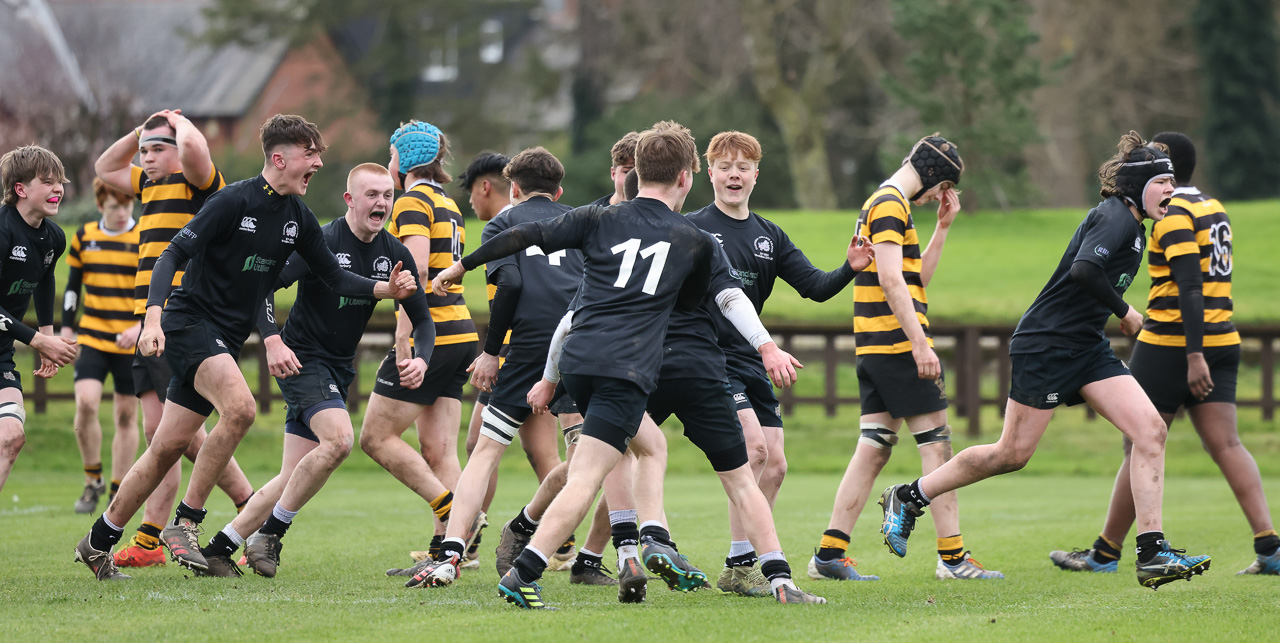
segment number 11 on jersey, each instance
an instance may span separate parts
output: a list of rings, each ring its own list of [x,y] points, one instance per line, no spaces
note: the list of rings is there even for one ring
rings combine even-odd
[[[667,259],[671,243],[663,241],[659,242],[640,250],[641,239],[632,238],[611,248],[613,254],[623,254],[618,277],[614,283],[614,287],[625,288],[630,279],[638,253],[641,258],[653,258],[641,291],[646,294],[654,295]]]

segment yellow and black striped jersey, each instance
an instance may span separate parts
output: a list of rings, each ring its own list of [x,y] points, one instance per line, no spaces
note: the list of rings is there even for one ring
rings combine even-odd
[[[132,220],[130,229],[112,234],[102,229],[99,221],[83,224],[72,237],[66,263],[71,269],[79,271],[79,281],[69,281],[64,309],[70,309],[73,316],[81,282],[84,290],[82,313],[78,325],[78,343],[107,353],[133,354],[134,348],[121,348],[116,345],[116,336],[137,323],[134,298],[135,276],[138,265],[139,237],[138,227]]]
[[[418,184],[396,199],[388,230],[402,241],[409,236],[423,236],[429,238],[428,280],[432,279],[442,270],[449,267],[463,256],[465,244],[465,225],[458,206],[440,187],[432,184]],[[435,346],[478,341],[478,335],[463,296],[464,288],[460,283],[451,287],[447,295],[440,297],[430,293],[429,281],[418,286],[428,289],[427,298],[436,331]]]
[[[925,333],[929,345],[933,346],[927,318],[927,299],[920,275],[922,263],[918,237],[910,211],[910,205],[898,188],[885,183],[866,200],[858,220],[858,233],[871,239],[872,243],[892,243],[902,246],[903,264],[902,273],[912,298],[916,314]],[[912,350],[911,343],[889,306],[877,272],[877,263],[873,260],[870,266],[857,274],[854,281],[854,329],[857,355],[906,353]]]
[[[1229,219],[1221,203],[1190,186],[1176,189],[1165,217],[1153,226],[1148,249],[1148,261],[1151,284],[1147,309],[1147,318],[1137,340],[1145,343],[1164,346],[1187,346],[1178,299],[1179,291],[1169,264],[1170,259],[1183,255],[1198,254],[1203,278],[1204,321],[1203,347],[1238,345],[1241,340],[1231,321],[1233,306],[1231,294],[1232,254],[1232,232]]]
[[[226,185],[223,177],[215,166],[204,185],[198,186],[189,182],[181,172],[171,174],[158,181],[151,181],[140,167],[132,166],[131,181],[135,196],[142,202],[142,213],[136,226],[139,236],[139,257],[134,292],[136,315],[144,315],[154,265],[175,235],[194,217],[208,197]],[[184,272],[181,268],[174,274],[173,286],[180,285]]]

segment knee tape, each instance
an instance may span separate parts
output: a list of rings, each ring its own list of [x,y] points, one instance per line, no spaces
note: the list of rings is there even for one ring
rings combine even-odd
[[[0,403],[0,418],[10,417],[18,420],[20,424],[25,424],[26,413],[21,403],[14,402]]]
[[[481,416],[482,421],[481,434],[505,446],[510,445],[518,431],[521,423],[517,422],[502,411],[495,409],[491,403],[485,407]]]
[[[950,442],[951,429],[949,425],[938,427],[917,433],[912,433],[917,443],[918,448],[930,444],[942,442]]]
[[[565,444],[567,448],[577,444],[581,435],[584,423],[580,422],[579,423],[568,426],[562,429]]]
[[[878,423],[861,423],[861,435],[858,442],[864,444],[880,449],[891,449],[898,443],[899,437],[894,431],[884,424]]]

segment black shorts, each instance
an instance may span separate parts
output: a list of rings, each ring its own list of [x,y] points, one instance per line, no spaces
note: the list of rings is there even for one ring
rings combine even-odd
[[[772,384],[761,363],[758,369],[740,367],[731,363],[727,368],[730,390],[736,410],[753,410],[761,426],[776,427],[784,427],[780,412],[780,404],[776,397]]]
[[[490,396],[490,392],[486,391],[481,391],[477,394],[476,405],[486,406],[489,404]]]
[[[132,375],[135,394],[139,396],[149,391],[154,391],[162,403],[166,400],[168,386],[172,378],[172,372],[164,356],[144,356],[135,351],[132,363]]]
[[[948,403],[945,391],[944,374],[931,381],[918,378],[918,368],[912,353],[868,354],[857,357],[856,373],[858,380],[862,415],[887,412],[894,418],[913,417],[947,409]]]
[[[165,334],[165,348],[163,356],[173,375],[170,381],[166,399],[203,416],[209,416],[214,410],[213,404],[196,391],[194,381],[198,368],[205,360],[220,354],[227,354],[238,360],[241,344],[228,339],[209,321],[192,315],[166,313],[161,324]]]
[[[477,341],[434,347],[422,384],[416,389],[409,389],[401,386],[394,347],[390,350],[378,369],[373,393],[392,399],[425,406],[434,404],[438,398],[461,399],[464,385],[468,379],[467,369],[476,356]]]
[[[345,410],[349,386],[354,377],[354,371],[349,364],[337,364],[312,356],[298,358],[302,363],[302,369],[298,374],[285,378],[275,378],[287,407],[285,432],[316,442],[320,441],[309,426],[311,418],[319,411],[330,408],[340,408]]]
[[[1136,341],[1129,365],[1133,375],[1160,413],[1174,413],[1181,407],[1190,407],[1204,403],[1236,403],[1236,389],[1238,368],[1241,356],[1241,345],[1204,348],[1204,354],[1213,383],[1213,389],[1204,400],[1197,399],[1191,394],[1187,379],[1187,363],[1185,347],[1154,345]]]
[[[596,438],[616,448],[621,452],[625,452],[631,440],[635,436],[644,414],[648,396],[640,386],[631,381],[615,378],[563,373],[562,383],[584,416],[583,434]]]
[[[648,398],[647,410],[654,422],[660,424],[673,414],[682,422],[686,437],[703,451],[716,472],[732,471],[748,463],[748,458],[743,431],[738,419],[730,384],[710,379],[692,378],[670,378],[659,381],[657,388]]]
[[[1063,404],[1070,406],[1085,402],[1079,391],[1088,384],[1118,376],[1129,375],[1130,371],[1115,355],[1108,340],[1104,339],[1091,347],[1082,349],[1064,348],[1051,348],[1040,352],[1011,354],[1012,370],[1009,398],[1019,403],[1038,409],[1051,409]]]
[[[544,364],[506,361],[498,373],[497,379],[486,403],[500,409],[511,417],[523,422],[532,412],[527,401],[528,392],[543,378]],[[576,407],[562,385],[558,385],[548,406],[552,414],[577,413]]]
[[[105,383],[108,373],[112,377],[115,394],[131,396],[135,394],[133,368],[134,355],[123,353],[111,353],[83,345],[74,365],[74,381],[89,379]]]

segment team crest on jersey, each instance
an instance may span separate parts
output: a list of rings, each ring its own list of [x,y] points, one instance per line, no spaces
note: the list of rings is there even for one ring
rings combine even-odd
[[[336,253],[336,257],[338,261],[340,267],[344,269],[348,269],[351,267],[352,263],[351,257],[349,253]]]
[[[96,242],[96,240],[91,240],[86,247],[84,251],[91,252],[97,251],[101,249]]]
[[[10,259],[25,262],[27,257],[27,248],[24,246],[16,246],[12,249]]]
[[[9,381],[16,381],[16,377],[12,371],[4,371],[4,378]]]
[[[339,390],[336,384],[330,383],[329,388],[332,393],[339,393]]]
[[[43,262],[44,266],[49,266],[54,260],[55,256],[55,252],[51,249],[45,254]]]
[[[244,216],[240,224],[240,230],[252,233],[256,232],[256,217]]]
[[[385,256],[379,256],[373,263],[373,269],[374,273],[373,278],[378,279],[387,279],[391,270],[392,265],[390,259]]]
[[[773,260],[772,254],[774,249],[772,240],[765,236],[759,236],[753,243],[753,252],[756,257],[768,260]]]
[[[1143,239],[1141,235],[1135,237],[1133,248],[1133,251],[1141,253],[1143,248]]]
[[[282,243],[287,244],[294,244],[298,234],[298,224],[293,221],[288,221],[283,228],[283,234]]]
[[[215,338],[215,343],[220,347],[225,349],[226,347],[225,343],[219,338]]]

